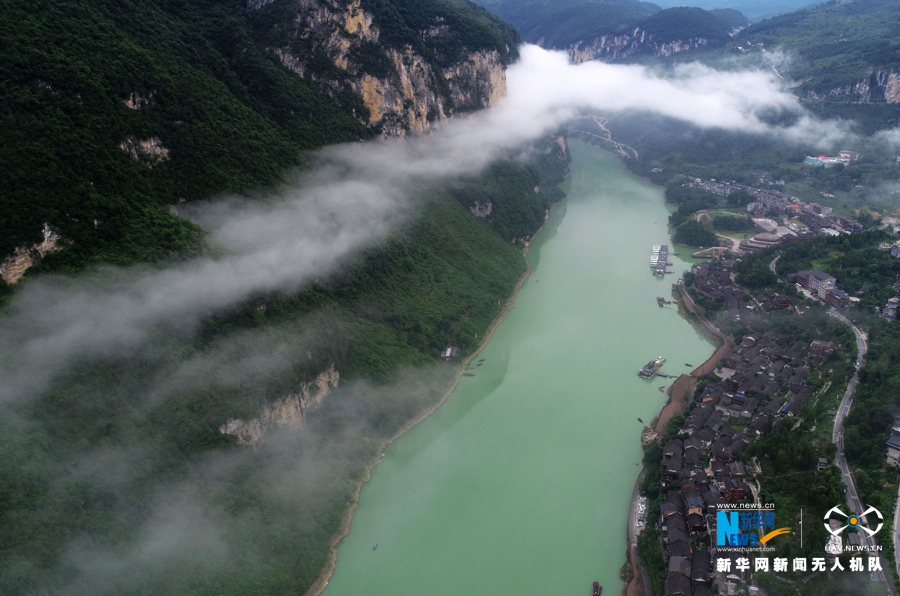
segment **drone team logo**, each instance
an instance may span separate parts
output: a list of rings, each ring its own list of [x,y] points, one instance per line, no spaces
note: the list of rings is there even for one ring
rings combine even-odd
[[[877,528],[872,530],[862,524],[862,518],[874,513],[879,520],[883,520],[883,516],[879,510],[871,506],[861,514],[852,513],[848,515],[841,511],[836,505],[824,515],[824,528],[833,536],[839,536],[842,532],[848,528],[861,529],[871,536],[880,531],[883,525],[883,521],[879,521]],[[844,520],[846,525],[833,530],[829,522],[834,514],[838,515]]]

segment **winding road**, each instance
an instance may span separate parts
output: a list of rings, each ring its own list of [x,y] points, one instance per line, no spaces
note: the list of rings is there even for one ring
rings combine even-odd
[[[843,422],[852,405],[854,391],[858,383],[858,371],[865,363],[865,355],[867,351],[867,344],[865,335],[848,319],[833,308],[828,314],[851,327],[855,335],[858,348],[858,356],[856,362],[856,370],[848,385],[836,414],[832,438],[833,443],[837,446],[835,460],[841,472],[842,483],[846,486],[847,502],[852,512],[861,513],[865,510],[857,491],[852,473],[844,454],[843,429]],[[887,582],[892,595],[897,596],[897,592],[892,582],[884,572],[886,561],[881,556],[882,562],[882,570],[873,573],[872,580]],[[866,547],[875,547],[874,537],[869,535],[865,532],[859,532],[862,545]],[[897,525],[897,515],[894,516],[894,527],[892,533],[895,545],[895,553],[898,552]],[[769,267],[774,267],[774,260]]]

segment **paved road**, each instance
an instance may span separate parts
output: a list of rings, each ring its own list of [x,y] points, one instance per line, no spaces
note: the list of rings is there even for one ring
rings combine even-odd
[[[772,273],[777,275],[776,268],[776,264],[781,255],[777,255],[769,264],[769,269],[770,269]]]
[[[850,321],[836,310],[832,309],[829,314],[850,326],[855,335],[858,348],[858,355],[856,363],[856,372],[849,382],[845,393],[836,414],[832,440],[837,447],[835,460],[840,469],[842,482],[846,486],[847,502],[851,512],[862,513],[865,509],[859,497],[852,474],[844,454],[843,431],[843,422],[852,405],[853,394],[858,383],[858,370],[864,365],[867,346],[865,335]],[[886,581],[890,589],[890,593],[896,596],[897,592],[886,574],[882,571],[878,571],[873,574],[874,581]],[[875,546],[875,538],[864,532],[858,532],[863,546]],[[873,515],[873,520],[866,520],[868,527],[877,527],[878,520]],[[897,549],[896,527],[897,521],[895,515],[895,525],[893,533],[895,545]],[[882,558],[882,567],[888,563]]]

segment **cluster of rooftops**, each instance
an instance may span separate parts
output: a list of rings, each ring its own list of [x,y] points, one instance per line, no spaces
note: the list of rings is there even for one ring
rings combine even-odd
[[[723,182],[712,179],[706,181],[696,178],[689,183],[690,187],[700,188],[715,195],[726,196],[736,191],[745,191],[756,199],[747,206],[747,211],[760,218],[766,213],[772,211],[789,218],[796,217],[809,227],[809,232],[799,230],[790,232],[782,239],[789,241],[808,238],[812,235],[824,234],[827,228],[850,233],[863,231],[862,225],[856,220],[833,213],[832,208],[815,203],[806,203],[796,197],[771,188],[758,188],[734,182]]]
[[[686,417],[677,437],[664,444],[660,475],[661,484],[666,490],[666,500],[661,504],[659,524],[664,533],[669,557],[666,595],[701,596],[711,594],[710,584],[717,579],[712,570],[713,559],[732,556],[725,553],[692,549],[693,538],[705,535],[716,536],[716,511],[721,505],[743,501],[754,493],[746,479],[747,471],[739,455],[772,423],[771,433],[781,433],[814,392],[805,382],[812,369],[839,346],[832,342],[817,340],[809,344],[799,341],[791,342],[773,332],[748,335],[732,351],[719,375],[721,382],[708,384],[696,399],[697,404]],[[722,576],[720,587],[727,590],[727,582],[737,583],[741,577],[731,574]]]
[[[793,304],[790,298],[773,290],[766,290],[755,298],[755,303],[751,301],[748,293],[733,283],[734,267],[740,261],[732,259],[722,259],[712,262],[693,265],[692,270],[694,275],[693,286],[698,293],[710,300],[724,303],[728,317],[733,320],[741,320],[747,325],[751,325],[766,312],[770,312],[777,309],[787,309]]]

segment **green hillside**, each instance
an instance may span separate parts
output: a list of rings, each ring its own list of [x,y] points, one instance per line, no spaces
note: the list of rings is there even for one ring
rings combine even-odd
[[[652,36],[646,43],[662,43],[701,37],[711,41],[713,47],[724,44],[733,28],[744,26],[749,23],[738,11],[724,9],[709,11],[698,8],[678,7],[664,10],[652,3],[635,0],[612,0],[604,2],[587,2],[583,0],[505,0],[493,1],[483,0],[485,6],[515,26],[524,40],[544,47],[561,49],[580,43],[588,43],[599,37],[630,35],[638,28]],[[647,49],[637,48],[636,54],[652,53]]]
[[[793,59],[781,74],[787,78],[804,81],[797,91],[802,95],[812,92],[825,95],[834,89],[868,79],[873,70],[900,66],[900,30],[896,27],[900,19],[900,5],[889,0],[857,0],[853,2],[829,3],[768,19],[745,30],[736,38],[737,42],[749,41],[754,44],[764,44],[767,49],[777,48],[790,53]],[[873,89],[872,102],[884,101],[884,90]]]
[[[324,54],[315,54],[304,79],[289,71],[267,47],[284,42],[293,4],[279,0],[252,11],[241,0],[132,1],[72,0],[58,2],[10,0],[0,8],[0,102],[1,157],[7,180],[0,190],[0,255],[10,255],[15,247],[40,241],[43,224],[48,223],[71,244],[46,266],[75,271],[94,261],[121,263],[148,261],[191,250],[200,235],[198,228],[169,214],[167,206],[223,193],[241,193],[279,181],[286,168],[303,165],[303,152],[330,144],[371,138],[379,132],[362,123],[366,108],[348,84],[352,79],[385,67],[377,58],[384,47],[412,45],[436,65],[454,63],[467,51],[496,48],[505,62],[515,57],[516,32],[482,9],[465,1],[366,0],[364,6],[384,32],[355,74],[335,68]],[[423,42],[418,30],[439,17],[447,24],[449,34]],[[157,143],[165,154],[141,151],[140,141]]]
[[[337,270],[291,291],[258,292],[227,308],[206,314],[196,328],[160,325],[134,350],[114,350],[70,362],[35,395],[4,389],[0,413],[0,593],[10,595],[303,594],[319,576],[352,493],[383,441],[441,398],[459,363],[441,361],[439,352],[452,343],[464,358],[473,351],[526,268],[520,244],[543,224],[546,210],[563,197],[556,185],[566,172],[568,157],[558,143],[544,140],[472,177],[419,188],[409,222],[361,253],[348,255]],[[381,131],[366,124],[365,107],[350,85],[359,77],[390,74],[386,48],[413,48],[429,66],[454,65],[475,50],[496,50],[505,64],[514,58],[519,37],[510,26],[465,0],[362,0],[381,36],[355,55],[353,69],[339,70],[320,46],[327,31],[297,31],[296,3],[278,0],[253,11],[239,0],[204,0],[12,2],[0,6],[0,136],[0,160],[7,176],[0,188],[0,256],[39,240],[45,222],[64,237],[66,247],[26,273],[23,293],[0,282],[0,338],[40,332],[22,328],[22,300],[50,284],[46,273],[71,273],[52,283],[95,291],[140,273],[127,269],[79,275],[90,264],[152,263],[154,267],[204,254],[204,232],[168,207],[228,193],[263,202],[289,170],[306,167],[306,153],[325,145],[374,138]],[[297,393],[331,369],[340,374],[340,385],[305,415],[302,428],[270,429],[255,448],[220,430],[231,419],[253,420],[268,406]],[[308,59],[303,78],[286,68],[270,48],[285,42]],[[0,378],[12,379],[15,344],[0,353]],[[472,215],[472,207],[490,202],[492,209],[483,219]],[[430,83],[438,95],[450,92],[437,74]],[[422,36],[422,28],[442,23],[441,35]],[[328,9],[346,9],[351,2],[337,0]]]
[[[687,4],[714,12],[718,10],[735,10],[755,22],[765,18],[770,18],[787,12],[794,11],[812,5],[820,3],[815,0],[693,0],[689,3],[682,0],[656,0],[657,4],[664,8],[683,6]]]
[[[649,3],[641,2],[614,2],[592,3],[581,0],[533,0],[529,1],[507,0],[496,4],[485,4],[488,8],[515,26],[525,41],[532,43],[540,42],[543,47],[560,48],[581,41],[588,37],[608,33],[623,32],[629,25],[657,12],[659,8]]]

